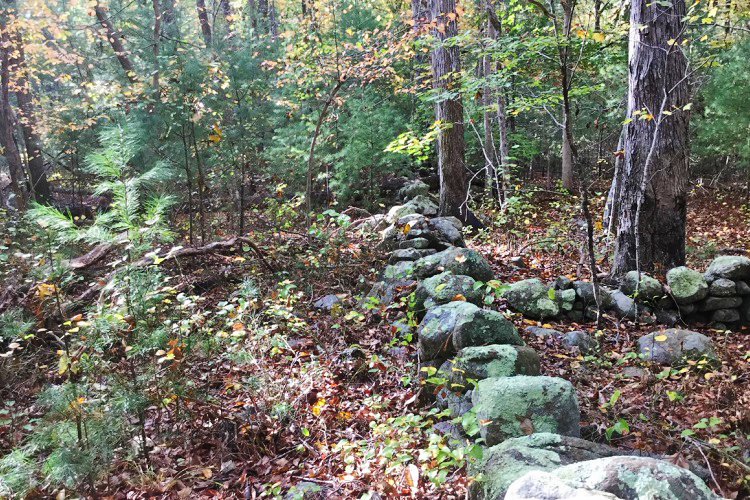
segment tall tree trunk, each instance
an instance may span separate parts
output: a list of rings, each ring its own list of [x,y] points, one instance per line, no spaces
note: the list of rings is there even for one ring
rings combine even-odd
[[[573,14],[575,7],[575,0],[562,0],[561,5],[563,9],[563,19],[562,34],[564,42],[559,48],[562,96],[563,97],[562,108],[563,119],[562,124],[562,184],[565,189],[573,190],[574,159],[575,154],[573,137],[570,95],[572,80],[572,69],[570,65],[570,52],[569,43],[571,34]]]
[[[28,80],[23,41],[21,33],[19,31],[16,36],[17,45],[16,50],[18,57],[18,76],[16,96],[20,113],[20,123],[28,160],[28,167],[31,183],[31,189],[37,202],[41,204],[49,204],[52,200],[50,188],[47,178],[44,162],[41,152],[41,139],[37,131],[37,124],[30,84]]]
[[[152,0],[152,6],[154,15],[153,32],[153,45],[152,50],[154,59],[153,64],[152,83],[154,94],[154,100],[158,102],[160,99],[160,76],[159,55],[162,30],[161,24],[162,16],[159,0]]]
[[[212,42],[212,36],[211,27],[209,22],[208,13],[206,9],[205,0],[196,0],[196,5],[197,13],[206,47],[209,48]]]
[[[0,13],[0,139],[0,146],[3,150],[2,154],[8,162],[11,181],[11,188],[16,197],[16,207],[23,210],[26,204],[25,194],[21,186],[25,182],[22,162],[12,133],[16,127],[14,117],[9,100],[9,89],[11,69],[11,52],[13,48],[8,20],[8,14],[7,10]]]
[[[635,269],[644,271],[663,270],[685,264],[685,229],[689,144],[688,140],[689,112],[680,110],[688,103],[687,59],[681,49],[686,7],[684,0],[675,0],[670,3],[651,3],[646,0],[633,0],[631,4],[629,55],[629,79],[627,117],[632,120],[626,126],[624,145],[624,162],[621,172],[622,199],[618,222],[617,245],[612,271],[615,277]]]
[[[132,63],[127,52],[124,47],[119,31],[115,30],[107,15],[107,11],[98,1],[94,8],[97,19],[106,32],[107,38],[121,66],[130,82],[134,84],[137,80],[137,76],[133,68]]]
[[[434,87],[444,92],[455,93],[453,97],[446,98],[436,103],[435,108],[436,120],[441,124],[437,139],[438,165],[440,184],[440,198],[439,211],[442,216],[454,215],[464,222],[468,220],[469,211],[466,205],[468,192],[465,168],[465,145],[462,101],[459,92],[460,55],[458,45],[446,46],[445,41],[458,36],[456,0],[430,0],[431,33],[438,41],[431,53],[431,62]]]

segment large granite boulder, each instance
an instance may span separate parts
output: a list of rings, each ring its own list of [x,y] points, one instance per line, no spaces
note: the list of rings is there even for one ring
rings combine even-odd
[[[527,473],[512,483],[505,496],[504,500],[617,500],[620,498],[607,492],[585,488],[574,488],[570,486],[556,476],[548,472],[534,470]]]
[[[660,282],[652,277],[642,273],[640,275],[640,285],[638,282],[638,271],[630,271],[623,278],[620,288],[625,294],[640,302],[648,301],[649,302],[658,299],[662,296],[662,286]]]
[[[717,361],[716,353],[710,338],[697,332],[680,329],[669,329],[653,332],[642,337],[638,341],[638,352],[644,355],[647,360],[661,364],[670,365],[685,359],[700,359],[705,358],[711,361]]]
[[[451,389],[461,392],[465,392],[473,387],[471,381],[477,381],[494,377],[508,377],[518,375],[536,376],[540,374],[540,360],[538,354],[532,349],[528,347],[512,345],[489,345],[487,346],[468,347],[461,350],[453,361],[451,373]]]
[[[438,205],[425,195],[419,195],[402,205],[398,205],[391,208],[386,216],[386,220],[391,224],[395,223],[401,218],[406,215],[413,214],[421,214],[429,217],[436,216],[438,212]]]
[[[580,435],[580,414],[575,389],[570,382],[561,378],[542,376],[515,376],[507,377],[488,378],[480,381],[472,395],[472,400],[480,426],[480,434],[489,447],[502,442],[507,439],[533,432],[548,432],[577,437]]]
[[[444,272],[426,279],[419,284],[415,292],[414,309],[418,314],[423,312],[426,309],[457,300],[467,301],[481,306],[483,296],[481,289],[474,289],[475,280],[469,276],[459,275],[455,275],[450,272]]]
[[[699,301],[703,299],[708,295],[709,287],[704,277],[699,273],[684,266],[670,269],[667,273],[667,283],[671,290],[671,294],[677,304],[682,305],[691,304]]]
[[[710,281],[714,281],[720,278],[724,278],[732,280],[741,280],[750,278],[750,258],[742,256],[720,256],[713,260],[705,273],[706,280]]]
[[[499,444],[486,449],[481,459],[469,464],[469,474],[475,476],[481,474],[482,479],[471,484],[469,496],[472,500],[502,500],[511,484],[530,471],[537,470],[550,472],[563,466],[579,462],[614,456],[622,453],[622,451],[578,438],[549,433],[535,433],[528,436],[510,439]]]
[[[686,469],[655,458],[628,456],[613,456],[567,465],[551,473],[572,487],[603,491],[610,493],[624,500],[656,499],[661,500],[714,500],[718,498],[699,477]]]
[[[419,348],[422,358],[426,360],[437,359],[446,359],[465,347],[498,344],[524,345],[514,325],[501,314],[494,311],[484,310],[471,303],[462,301],[455,301],[447,304],[435,307],[429,310],[420,324],[417,332]]]
[[[503,293],[503,297],[507,300],[509,305],[515,310],[530,318],[537,319],[553,318],[559,316],[560,312],[560,308],[557,302],[550,296],[548,287],[542,283],[539,279],[528,279],[514,283]]]

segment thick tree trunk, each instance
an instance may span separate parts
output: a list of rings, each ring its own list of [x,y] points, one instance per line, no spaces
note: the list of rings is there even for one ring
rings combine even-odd
[[[19,77],[17,84],[16,96],[20,113],[20,123],[28,160],[28,167],[31,183],[31,189],[37,202],[41,204],[49,204],[52,200],[50,189],[46,174],[46,170],[41,152],[41,139],[37,131],[37,124],[30,84],[27,77],[22,36],[18,32],[17,37],[17,46]]]
[[[212,40],[212,34],[205,3],[205,0],[196,0],[196,5],[197,13],[201,28],[205,44],[207,48],[211,46]]]
[[[436,103],[435,107],[436,119],[441,125],[437,140],[438,164],[440,183],[440,196],[439,211],[441,215],[454,215],[464,222],[468,221],[467,192],[467,182],[464,162],[465,152],[463,109],[459,88],[460,59],[458,46],[445,46],[445,41],[458,35],[456,0],[430,0],[430,18],[432,26],[432,34],[438,41],[431,54],[431,62],[434,87],[444,92],[451,92],[453,95]]]
[[[127,78],[134,84],[137,80],[137,76],[134,70],[128,54],[123,45],[121,36],[119,31],[115,30],[107,15],[107,11],[97,2],[94,8],[97,19],[102,27],[105,29],[107,38],[122,68],[125,72]]]
[[[688,103],[687,61],[681,47],[686,9],[685,0],[676,0],[669,4],[650,3],[645,0],[634,0],[631,5],[629,60],[628,117],[631,121],[626,126],[624,145],[624,162],[621,172],[621,206],[618,222],[617,245],[612,274],[618,276],[631,270],[659,271],[685,264],[685,225],[689,146],[688,139],[689,113],[680,109]]]
[[[9,32],[7,12],[1,12],[0,17],[0,66],[0,146],[9,166],[9,171],[11,179],[11,187],[16,197],[16,207],[23,210],[26,204],[25,194],[20,185],[25,182],[22,163],[13,135],[15,127],[15,121],[9,100],[9,89],[11,70],[11,53],[13,46]]]

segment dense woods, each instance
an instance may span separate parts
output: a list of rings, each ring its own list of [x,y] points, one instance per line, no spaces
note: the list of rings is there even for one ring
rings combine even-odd
[[[750,392],[746,387],[750,309],[750,6],[745,0],[359,0],[150,0],[4,0],[0,10],[0,498],[536,498],[530,490],[608,492],[618,498],[654,498],[633,485],[594,484],[584,470],[609,470],[603,460],[652,460],[635,471],[643,484],[669,483],[667,498],[750,498]],[[554,449],[558,457],[535,476],[508,477],[507,449]],[[579,466],[577,483],[558,469]]]

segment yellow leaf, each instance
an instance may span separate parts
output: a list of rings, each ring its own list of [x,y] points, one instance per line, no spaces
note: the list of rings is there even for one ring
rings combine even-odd
[[[67,372],[69,365],[69,359],[67,355],[68,354],[63,353],[60,358],[59,360],[58,367],[58,371],[59,375],[62,375]]]
[[[326,402],[324,398],[319,398],[316,402],[316,403],[312,405],[311,410],[312,413],[316,416],[320,416],[322,408],[325,404]]]
[[[597,220],[594,225],[594,229],[598,231],[604,230],[603,229],[603,223],[601,220]]]
[[[212,469],[208,468],[204,468],[203,470],[202,468],[202,474],[205,479],[211,479],[213,475]]]
[[[715,374],[713,373],[705,373],[704,376],[705,380],[710,381],[713,377],[714,379]]]
[[[467,300],[465,296],[461,294],[457,294],[450,300],[455,301],[465,301]]]
[[[408,223],[403,227],[402,231],[405,235],[410,231],[411,227]]]
[[[578,31],[577,29],[576,35],[580,38],[586,38],[587,34],[585,30],[579,29]]]
[[[597,32],[592,35],[592,37],[595,41],[600,43],[604,41],[605,39],[605,35],[602,33]]]
[[[664,342],[669,338],[665,335],[658,335],[660,336],[655,336],[654,339],[657,342]]]
[[[713,445],[717,445],[721,443],[720,439],[716,438],[712,438],[708,440],[708,443]]]
[[[543,323],[542,328],[551,329],[552,329],[552,325],[550,324],[544,324]]]

